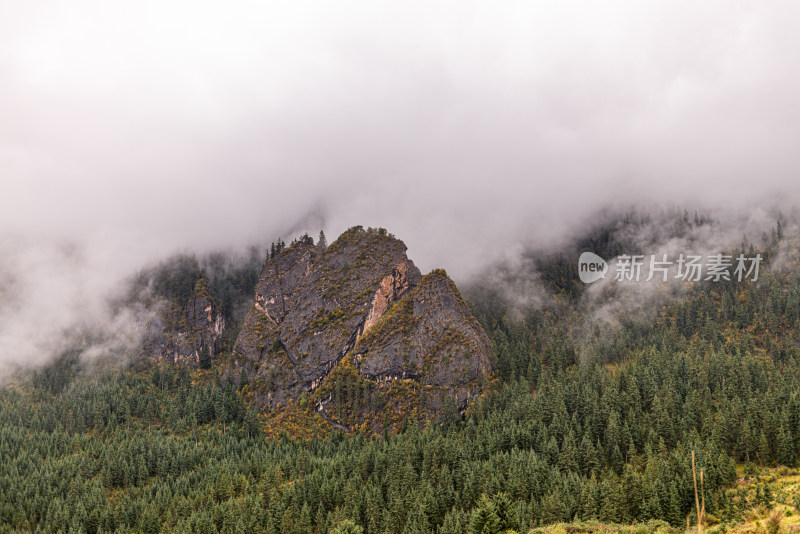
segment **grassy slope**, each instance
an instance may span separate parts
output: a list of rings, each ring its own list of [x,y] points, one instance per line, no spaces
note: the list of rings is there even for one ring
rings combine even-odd
[[[734,504],[726,520],[711,515],[707,516],[706,534],[791,534],[800,532],[800,474],[797,470],[784,467],[762,469],[757,473],[748,473],[746,466],[740,466],[736,469],[740,476],[735,486],[727,490],[726,495]],[[695,524],[686,529],[673,528],[663,521],[654,520],[644,524],[626,525],[593,521],[580,521],[543,526],[530,530],[528,534],[642,534],[657,533],[662,534],[684,532],[691,534],[698,533]],[[773,497],[769,505],[757,503],[758,485],[768,486]]]

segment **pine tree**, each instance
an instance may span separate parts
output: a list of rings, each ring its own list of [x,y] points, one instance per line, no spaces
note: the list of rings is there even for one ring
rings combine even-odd
[[[321,534],[327,531],[326,526],[327,520],[327,516],[321,502],[318,506],[314,521],[315,527],[315,534]]]
[[[496,512],[494,504],[484,493],[473,512],[470,522],[470,534],[497,534],[501,532],[502,526],[501,521]]]
[[[542,523],[545,524],[559,523],[566,519],[566,508],[563,497],[559,492],[551,492],[543,499],[542,506]]]
[[[514,525],[514,519],[512,513],[512,507],[511,502],[507,494],[502,492],[495,495],[492,500],[494,505],[495,511],[500,521],[501,531],[511,530]]]
[[[772,456],[770,448],[769,443],[763,431],[761,431],[759,439],[759,455],[762,465],[770,465],[772,462]]]
[[[593,472],[590,479],[583,481],[580,496],[580,518],[585,520],[595,519],[597,517],[598,507],[598,489],[595,475]]]
[[[431,532],[430,526],[428,520],[424,507],[421,502],[411,511],[406,522],[403,534],[430,534]]]
[[[462,514],[454,508],[445,516],[445,517],[441,526],[438,531],[438,534],[464,534],[466,527],[462,519]]]
[[[206,369],[206,370],[211,368],[212,359],[210,346],[208,344],[204,344],[201,348],[200,353],[199,360],[199,364],[200,369]]]
[[[295,525],[295,531],[302,533],[308,533],[312,531],[311,509],[308,503],[304,502],[301,510],[300,515]]]
[[[777,447],[776,453],[778,462],[786,466],[794,466],[796,459],[796,452],[794,442],[790,433],[781,425],[779,429]]]
[[[245,431],[247,433],[248,437],[253,438],[259,435],[260,431],[259,422],[258,416],[255,410],[249,408],[246,412],[244,421]]]
[[[674,483],[671,483],[669,491],[669,502],[666,520],[674,526],[678,526],[682,525],[684,516],[683,515],[680,504],[680,499],[677,487]]]
[[[774,501],[774,495],[771,489],[770,484],[764,484],[763,495],[763,499],[761,503],[765,505],[768,509],[772,509],[774,506],[773,499]]]

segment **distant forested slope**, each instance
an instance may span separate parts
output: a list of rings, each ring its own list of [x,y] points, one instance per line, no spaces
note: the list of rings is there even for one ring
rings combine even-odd
[[[103,374],[101,380],[83,372],[76,356],[67,355],[53,365],[0,391],[0,532],[98,532],[433,533],[525,532],[537,526],[574,520],[640,524],[647,529],[681,529],[695,521],[691,450],[703,472],[706,511],[724,525],[740,520],[742,510],[753,505],[745,494],[737,499],[721,490],[737,480],[736,464],[749,473],[770,465],[796,466],[800,441],[800,271],[796,244],[782,235],[755,246],[769,260],[758,282],[698,283],[647,313],[621,308],[611,323],[599,326],[589,315],[614,295],[601,295],[598,306],[587,309],[581,287],[574,285],[563,257],[537,263],[537,272],[549,285],[552,299],[529,305],[514,304],[496,288],[476,287],[464,292],[494,345],[497,373],[491,392],[474,401],[463,418],[453,417],[422,428],[410,418],[398,435],[337,434],[322,418],[268,421],[248,406],[247,383],[235,388],[216,371],[142,361]],[[342,403],[358,404],[361,392],[341,383]]]

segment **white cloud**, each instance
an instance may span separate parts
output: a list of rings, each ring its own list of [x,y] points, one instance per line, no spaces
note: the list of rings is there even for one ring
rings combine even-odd
[[[439,265],[464,278],[523,238],[540,243],[559,238],[589,209],[617,201],[710,204],[747,210],[756,199],[797,199],[799,166],[795,153],[799,138],[800,35],[792,25],[800,8],[795,2],[710,1],[524,2],[273,2],[143,1],[125,4],[95,0],[0,2],[0,234],[57,241],[66,237],[94,248],[125,242],[112,272],[117,277],[157,254],[177,248],[206,249],[256,240],[264,243],[309,214],[323,215],[330,239],[351,224],[385,226],[408,243],[411,255],[425,271]],[[91,254],[110,255],[101,247]]]

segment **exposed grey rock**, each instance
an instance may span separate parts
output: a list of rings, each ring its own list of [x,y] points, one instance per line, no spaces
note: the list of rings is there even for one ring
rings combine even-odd
[[[362,378],[377,385],[398,379],[411,379],[420,387],[433,385],[439,391],[448,390],[461,407],[476,390],[479,379],[491,371],[491,346],[486,335],[463,301],[456,287],[443,271],[435,271],[424,277],[405,253],[406,247],[401,241],[381,230],[363,230],[357,227],[347,231],[326,249],[299,242],[267,261],[256,287],[254,303],[245,319],[234,348],[234,368],[245,371],[253,380],[255,396],[267,409],[283,406],[305,393],[314,392],[347,355]],[[331,399],[329,395],[318,402],[321,412]]]

